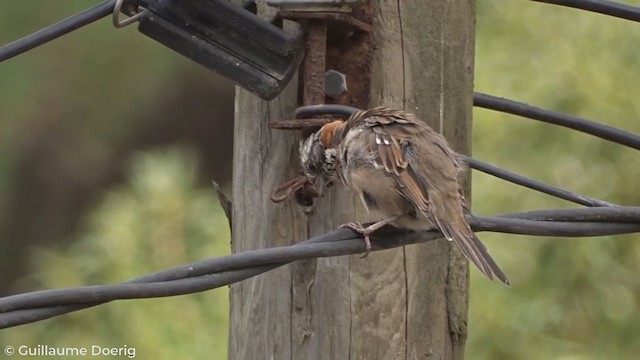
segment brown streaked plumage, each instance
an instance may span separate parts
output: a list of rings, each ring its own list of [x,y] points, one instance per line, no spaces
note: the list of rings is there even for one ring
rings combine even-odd
[[[458,175],[463,168],[456,154],[449,146],[444,137],[410,113],[385,107],[379,107],[355,113],[345,122],[334,122],[326,125],[301,144],[301,163],[305,174],[318,187],[338,179],[348,188],[360,197],[367,210],[378,214],[384,219],[366,228],[354,223],[345,225],[363,234],[370,249],[369,234],[387,224],[413,230],[439,229],[448,240],[454,242],[466,257],[490,280],[495,278],[508,285],[509,280],[491,257],[486,248],[474,234],[465,217],[465,201],[461,194]]]

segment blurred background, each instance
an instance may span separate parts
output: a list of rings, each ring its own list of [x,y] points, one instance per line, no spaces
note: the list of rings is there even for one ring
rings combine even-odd
[[[233,87],[228,82],[138,33],[134,25],[118,31],[105,19],[0,65],[0,295],[39,289],[119,282],[157,270],[230,252],[228,225],[211,185],[213,179],[230,192],[233,114]],[[511,289],[485,281],[473,270],[467,359],[635,359],[640,351],[640,235],[579,239],[531,237],[483,233],[481,237],[513,282]],[[640,24],[605,16],[527,1],[481,0],[477,1],[476,90],[596,120],[640,134],[640,50]],[[141,358],[174,359],[225,358],[227,342],[227,288],[200,294],[152,300],[123,301],[37,323],[0,331],[0,345],[15,344],[62,346],[134,346]],[[640,202],[640,157],[631,150],[576,132],[486,110],[474,110],[474,157],[519,173],[615,203],[634,206]],[[90,6],[88,1],[34,1],[4,3],[0,15],[0,43],[7,43]],[[572,205],[480,174],[473,174],[473,211],[483,215]]]

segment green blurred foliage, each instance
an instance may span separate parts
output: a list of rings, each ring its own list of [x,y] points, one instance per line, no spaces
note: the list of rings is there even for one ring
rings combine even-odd
[[[190,147],[201,154],[216,154],[230,147],[232,127],[233,95],[231,86],[214,73],[139,33],[135,25],[122,29],[115,29],[107,17],[0,64],[0,192],[0,294],[27,290],[16,279],[26,272],[26,249],[30,246],[70,242],[81,217],[99,202],[102,191],[124,179],[123,165],[129,163],[131,152],[179,143]],[[0,43],[4,44],[94,5],[97,1],[75,0],[58,1],[31,0],[27,2],[7,2],[0,13]],[[202,165],[199,184],[207,187],[213,177],[224,185],[230,177],[231,156],[209,157]]]
[[[166,93],[164,86],[171,77],[153,76],[158,72],[170,73],[181,58],[149,39],[138,34],[135,26],[115,30],[109,20],[101,20],[3,63],[0,70],[5,81],[0,82],[0,109],[11,110],[11,122],[5,117],[1,123],[0,133],[3,144],[29,128],[30,123],[22,123],[22,127],[15,127],[16,117],[27,119],[42,111],[63,112],[64,126],[88,124],[94,127],[102,125],[106,137],[113,131],[122,131],[125,126],[113,126],[128,121],[122,118],[113,118],[113,112],[95,111],[90,118],[77,118],[73,115],[94,107],[100,110],[108,108],[126,113],[145,105]],[[34,16],[32,4],[17,4],[7,7],[0,23],[0,35],[3,42],[8,42],[32,32],[88,7],[88,1],[73,0],[61,2],[38,1],[38,15]],[[13,24],[9,19],[20,19],[20,24]],[[113,104],[102,104],[102,99],[109,99]],[[78,69],[93,69],[89,74]],[[77,106],[65,106],[64,100]],[[138,78],[131,78],[131,74],[137,74]],[[17,103],[22,104],[19,108],[12,105]],[[24,19],[32,21],[23,24]],[[113,102],[119,105],[114,109]]]
[[[472,269],[472,282],[469,341],[466,354],[469,359],[636,359],[640,351],[640,278],[640,244],[638,235],[574,239],[517,236],[485,233],[480,236],[513,281],[510,289],[485,281]],[[477,3],[476,90],[592,119],[640,134],[640,103],[636,100],[640,89],[640,53],[637,45],[640,41],[640,28],[635,23],[583,11],[527,1],[482,0]],[[637,205],[640,200],[638,181],[640,159],[636,151],[570,130],[483,109],[474,111],[474,157],[522,174],[598,198],[625,205]],[[480,215],[556,207],[578,206],[502,182],[489,176],[475,173],[473,179],[473,210]]]
[[[133,160],[128,183],[110,191],[89,217],[73,245],[66,248],[38,248],[33,253],[33,280],[35,288],[53,288],[122,282],[145,274],[209,257],[228,254],[230,236],[227,223],[213,189],[196,187],[198,161],[192,152],[175,148],[162,151],[141,154]],[[54,347],[123,347],[136,348],[136,359],[223,359],[227,350],[228,298],[227,287],[199,294],[168,298],[117,302],[45,321],[41,323],[8,329],[0,333],[0,344],[36,346],[44,344]]]
[[[115,30],[108,19],[104,19],[0,64],[0,231],[0,273],[18,270],[25,276],[14,284],[0,283],[3,290],[19,291],[122,282],[151,272],[230,252],[228,225],[213,189],[203,184],[202,168],[216,160],[200,161],[193,150],[194,139],[178,139],[179,147],[139,154],[131,160],[128,154],[139,140],[146,149],[171,137],[168,131],[188,133],[166,123],[195,123],[180,118],[180,114],[199,116],[197,110],[175,110],[167,107],[176,104],[190,81],[211,82],[216,75],[137,32],[136,26]],[[225,358],[227,345],[228,297],[226,288],[182,297],[117,302],[37,323],[0,331],[0,345],[24,345],[136,347],[138,359],[176,359]],[[26,2],[6,2],[0,12],[0,44],[4,44],[94,5],[98,1],[74,0],[33,0]],[[76,216],[67,214],[80,197],[90,203],[79,228],[72,234],[56,232],[57,227],[45,223]],[[15,195],[21,182],[31,185],[34,194],[50,194],[47,198],[34,199],[35,209],[16,202],[24,199]],[[6,230],[17,226],[11,221],[23,223],[27,236],[46,228],[38,240],[7,235]],[[207,109],[216,109],[208,119],[213,121],[232,96],[217,96],[208,100]],[[193,98],[215,95],[207,86],[195,86],[204,93]],[[130,163],[130,171],[121,178],[113,174]],[[16,219],[14,209],[21,209],[29,218]],[[21,254],[30,251],[28,270]],[[37,213],[42,208],[55,208],[53,212]],[[228,175],[218,174],[216,180],[225,179]],[[201,104],[184,101],[194,107]],[[108,188],[104,184],[119,183]]]
[[[86,172],[87,177],[100,175],[106,170],[99,167],[102,158],[112,156],[112,145],[123,142],[134,128],[141,125],[139,121],[132,121],[131,117],[140,117],[145,108],[150,108],[172,95],[167,90],[183,62],[181,57],[138,33],[135,25],[116,31],[109,20],[102,20],[2,63],[0,69],[0,151],[0,202],[11,188],[12,174],[22,150],[50,134],[65,133],[65,138],[45,140],[59,142],[60,153],[70,146],[84,150],[70,152],[64,170]],[[0,43],[7,43],[87,8],[94,3],[83,0],[51,1],[34,1],[5,3],[0,18]],[[84,163],[86,158],[95,158],[93,171],[75,168],[75,164]]]

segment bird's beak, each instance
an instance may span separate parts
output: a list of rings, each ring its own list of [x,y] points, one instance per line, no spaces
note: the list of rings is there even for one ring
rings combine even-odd
[[[309,177],[302,175],[290,180],[283,184],[272,192],[271,196],[271,200],[276,203],[279,203],[284,201],[291,196],[292,193],[303,187],[310,182]]]
[[[312,201],[312,199],[321,196],[324,185],[322,179],[314,178],[315,182],[305,175],[301,175],[286,182],[272,192],[271,196],[271,200],[276,203],[282,202],[289,198],[292,194],[296,193],[297,198],[305,202]]]
[[[323,194],[325,187],[324,180],[320,177],[316,177],[312,180],[310,179],[307,184],[303,190],[306,191],[307,196],[312,197],[321,197]]]

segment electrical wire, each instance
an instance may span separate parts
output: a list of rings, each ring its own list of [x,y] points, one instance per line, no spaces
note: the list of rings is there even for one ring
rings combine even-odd
[[[578,212],[573,211],[573,209],[553,209],[511,213],[497,216],[505,218],[512,218],[541,221],[581,222],[619,222],[640,223],[640,208],[636,207],[617,206],[608,208],[596,207],[582,209]]]
[[[585,133],[619,144],[639,150],[640,150],[640,136],[608,125],[602,124],[575,116],[543,109],[515,101],[481,93],[474,93],[474,106],[512,114],[536,120],[569,128]]]
[[[360,109],[353,107],[345,105],[329,104],[321,104],[319,105],[310,105],[302,106],[298,107],[294,113],[294,116],[299,119],[303,118],[310,117],[325,115],[333,115],[337,116],[348,117],[354,113],[361,110]]]
[[[174,296],[203,291],[231,284],[274,269],[293,261],[306,259],[353,254],[364,252],[364,245],[360,236],[349,229],[341,229],[289,246],[247,251],[184,265],[138,278],[122,284],[89,286],[74,288],[39,291],[0,298],[0,329],[28,323],[102,304],[113,300]],[[469,221],[474,231],[486,231],[543,236],[561,236],[572,237],[595,236],[640,232],[640,207],[607,207],[605,208],[553,209],[485,217],[469,216]],[[441,233],[437,231],[413,232],[387,227],[372,235],[373,251],[392,248],[442,238]]]
[[[597,206],[611,207],[616,205],[608,202],[572,192],[553,185],[547,184],[543,182],[525,177],[469,157],[461,156],[466,164],[471,168],[510,182],[556,197],[579,204],[592,207]]]
[[[640,22],[640,8],[625,4],[603,0],[533,0],[533,1],[550,4],[564,6],[598,13],[633,21]]]
[[[37,47],[98,20],[112,14],[116,0],[107,0],[80,13],[72,16],[57,23],[27,36],[0,47],[0,62],[4,61]]]

